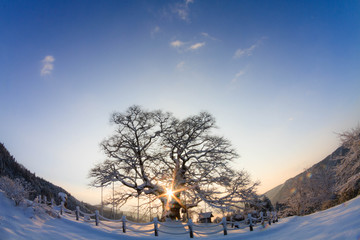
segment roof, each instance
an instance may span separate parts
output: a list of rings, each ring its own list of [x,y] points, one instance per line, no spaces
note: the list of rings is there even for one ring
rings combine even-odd
[[[212,212],[206,212],[204,213],[199,213],[199,219],[209,218],[214,217],[212,214]]]

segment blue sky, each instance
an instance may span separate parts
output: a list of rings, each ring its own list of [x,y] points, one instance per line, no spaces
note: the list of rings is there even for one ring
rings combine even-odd
[[[336,133],[355,127],[360,122],[360,1],[354,1],[163,1],[0,1],[0,139],[19,162],[38,175],[66,188],[80,199],[94,203],[99,202],[98,191],[88,188],[88,171],[96,163],[104,159],[98,144],[113,131],[108,119],[113,111],[124,111],[134,103],[151,110],[160,109],[173,112],[179,119],[206,110],[213,114],[219,128],[216,133],[229,138],[242,157],[233,166],[248,170],[253,178],[262,181],[259,192],[269,190],[330,154],[339,144]]]

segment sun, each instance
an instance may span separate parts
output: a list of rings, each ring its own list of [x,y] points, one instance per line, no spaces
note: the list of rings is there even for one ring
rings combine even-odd
[[[166,204],[166,208],[164,209],[169,210],[170,208],[170,203],[173,199],[177,202],[184,208],[186,208],[185,207],[177,196],[175,195],[176,193],[184,191],[186,189],[180,189],[174,190],[171,188],[164,188],[165,192],[164,194],[157,196],[160,197],[166,197],[167,199]]]
[[[174,194],[175,193],[171,190],[173,189],[166,189],[166,196],[167,194],[168,198],[171,198]]]
[[[184,191],[184,192],[188,190],[190,188],[182,188],[174,189],[174,185],[175,179],[173,176],[171,183],[171,185],[167,187],[164,186],[163,189],[164,190],[163,194],[157,196],[157,198],[167,198],[165,208],[167,210],[171,209],[170,208],[170,201],[171,203],[174,199],[182,208],[186,209],[186,205],[183,204],[179,198],[180,193]]]

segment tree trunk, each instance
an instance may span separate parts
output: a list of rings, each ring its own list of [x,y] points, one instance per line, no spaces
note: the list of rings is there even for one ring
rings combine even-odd
[[[173,195],[181,202],[179,203],[178,201],[173,198],[170,203],[170,218],[173,220],[180,220],[181,218],[180,209],[182,208],[181,199],[181,192],[177,192]],[[178,165],[175,174],[174,188],[175,190],[184,188],[185,177],[186,167],[184,164],[181,168]]]
[[[168,209],[165,209],[165,216],[163,217],[169,218],[173,220],[180,220],[181,218],[180,209],[182,208],[180,204],[173,198],[170,201],[169,206],[168,204]],[[180,200],[180,193],[178,193],[174,195]],[[164,204],[163,206],[165,207]]]
[[[171,208],[170,209],[170,218],[173,220],[179,220],[181,219],[180,212],[180,207],[181,209],[180,204],[179,206],[175,206]],[[173,205],[177,205],[179,204],[175,204]]]

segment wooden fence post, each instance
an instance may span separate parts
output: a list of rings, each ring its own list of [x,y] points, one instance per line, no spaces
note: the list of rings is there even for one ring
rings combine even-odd
[[[270,226],[271,224],[271,215],[270,211],[267,211],[268,222]]]
[[[223,217],[222,220],[223,229],[224,235],[227,235],[227,222],[225,217]]]
[[[122,217],[122,223],[123,233],[126,233],[126,217],[124,214]]]
[[[193,224],[192,219],[189,219],[188,221],[188,225],[190,236],[190,238],[193,238],[194,237],[193,232]]]
[[[275,211],[273,211],[272,214],[272,220],[274,224],[275,222]]]
[[[158,236],[158,220],[156,216],[153,220],[154,224],[154,232],[155,236]]]
[[[261,224],[261,226],[265,227],[264,218],[264,213],[262,212],[260,212]]]
[[[75,211],[76,215],[76,220],[78,221],[79,220],[80,210],[79,206],[76,206],[76,213]]]
[[[249,223],[250,231],[253,231],[253,226],[252,217],[250,213],[248,215]]]
[[[99,212],[97,209],[95,212],[95,221],[97,227],[99,223]]]
[[[63,215],[64,207],[64,203],[62,200],[61,205],[60,214]]]

